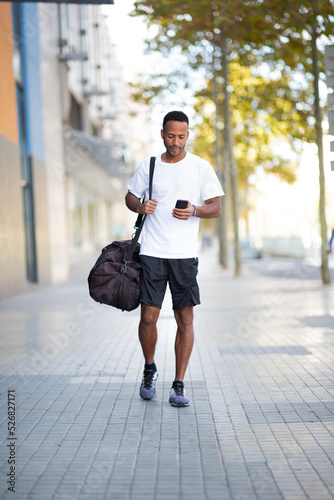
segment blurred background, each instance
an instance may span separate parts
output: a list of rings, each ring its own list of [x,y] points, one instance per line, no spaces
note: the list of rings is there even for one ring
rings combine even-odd
[[[319,270],[318,279],[328,285],[334,258],[329,252],[329,242],[334,226],[334,5],[332,0],[295,1],[292,5],[280,1],[232,1],[116,0],[106,3],[0,2],[0,216],[0,299],[47,284],[65,281],[80,258],[98,254],[110,241],[131,237],[136,215],[127,210],[124,203],[128,183],[141,159],[164,152],[160,132],[163,116],[172,109],[183,109],[190,118],[190,136],[188,150],[208,160],[214,167],[224,187],[223,213],[218,221],[201,221],[200,244],[202,249],[215,248],[220,264],[240,276],[244,259],[263,259],[267,256],[302,260]]]

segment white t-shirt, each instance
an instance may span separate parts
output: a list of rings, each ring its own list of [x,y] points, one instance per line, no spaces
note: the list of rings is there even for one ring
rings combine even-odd
[[[172,211],[178,199],[189,200],[194,206],[201,206],[203,202],[209,199],[222,196],[224,192],[212,167],[208,162],[188,152],[181,161],[174,163],[166,163],[161,160],[161,155],[157,156],[155,166],[153,181],[152,198],[159,200],[154,213],[147,215],[143,228],[140,254],[163,258],[190,258],[197,257],[198,253],[197,243],[198,237],[199,217],[191,217],[187,220],[180,220],[172,217]],[[149,197],[149,169],[150,159],[146,158],[139,166],[127,189],[139,199],[145,194],[146,201]]]

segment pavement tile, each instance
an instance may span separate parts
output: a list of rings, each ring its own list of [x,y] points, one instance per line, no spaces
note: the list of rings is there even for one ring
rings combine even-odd
[[[174,376],[174,350],[175,325],[168,293],[158,323],[159,336],[156,357],[159,374],[156,400],[145,402],[138,397],[143,368],[143,361],[137,338],[139,311],[124,313],[95,303],[88,297],[86,279],[88,269],[83,267],[68,283],[48,287],[0,302],[0,446],[0,499],[37,500],[282,500],[328,500],[334,497],[334,319],[334,286],[324,287],[317,280],[288,280],[278,276],[264,276],[260,271],[266,262],[249,263],[240,279],[218,267],[212,249],[200,256],[200,281],[202,305],[195,308],[195,344],[184,384],[192,404],[187,408],[173,408],[168,404],[169,389]],[[7,490],[6,476],[8,472],[7,399],[8,389],[15,390],[16,418],[16,494]]]

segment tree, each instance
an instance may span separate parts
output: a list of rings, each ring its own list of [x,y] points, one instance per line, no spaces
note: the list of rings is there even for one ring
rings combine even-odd
[[[275,81],[266,77],[254,76],[250,68],[240,66],[237,62],[230,63],[231,77],[230,83],[233,88],[231,95],[232,119],[235,144],[235,158],[238,166],[240,202],[243,207],[242,217],[247,221],[248,211],[247,197],[249,189],[249,177],[260,167],[268,173],[276,175],[288,183],[294,182],[297,162],[280,155],[274,143],[281,142],[290,144],[296,158],[301,149],[300,140],[296,140],[299,130],[303,130],[304,137],[311,137],[313,132],[312,128],[307,122],[308,113],[298,113],[298,102],[308,99],[308,91],[301,90],[291,95],[291,82],[288,77]],[[202,117],[202,121],[196,125],[194,132],[196,139],[193,144],[194,153],[204,157],[211,162],[216,155],[215,141],[216,131],[216,115],[211,81],[203,90],[197,93],[197,98],[195,109],[198,116]],[[222,94],[217,91],[218,107],[222,106]],[[219,137],[219,144],[223,139]]]
[[[295,0],[263,2],[263,0],[217,0],[210,2],[206,0],[176,2],[175,0],[138,0],[135,4],[135,14],[145,16],[149,23],[159,25],[158,33],[150,43],[150,48],[168,54],[177,44],[188,57],[190,65],[205,67],[210,72],[215,61],[219,61],[223,73],[224,131],[223,153],[224,161],[224,171],[231,179],[234,218],[236,275],[240,272],[237,212],[238,208],[236,186],[238,174],[233,148],[234,135],[232,128],[229,85],[229,65],[232,58],[238,56],[240,64],[246,67],[257,69],[261,63],[283,78],[303,74],[303,80],[299,79],[299,86],[307,91],[309,87],[308,75],[312,75],[314,83],[314,103],[310,104],[309,98],[299,104],[297,114],[302,115],[312,111],[315,119],[315,136],[319,152],[320,184],[320,214],[322,241],[322,274],[324,284],[329,282],[326,248],[327,242],[326,231],[324,181],[321,148],[322,144],[321,111],[318,92],[319,84],[318,50],[317,42],[321,36],[330,36],[333,31],[333,0]],[[303,139],[304,133],[303,128],[295,133],[295,138]],[[292,87],[291,97],[298,86]],[[310,127],[312,122],[308,120]]]
[[[318,44],[329,40],[334,34],[334,0],[290,0],[283,2],[279,0],[273,0],[269,2],[265,2],[262,6],[257,3],[256,7],[259,16],[263,16],[263,44],[259,46],[257,37],[252,34],[250,29],[246,42],[258,48],[263,61],[272,66],[279,64],[282,74],[303,74],[305,82],[313,85],[313,99],[311,115],[314,121],[314,130],[313,139],[318,148],[319,170],[319,214],[322,245],[321,250],[321,266],[322,280],[324,284],[330,284],[330,275],[328,267],[327,244],[327,234],[325,188],[323,153],[322,108],[320,99],[319,86],[320,78],[324,76],[323,53],[319,49]]]

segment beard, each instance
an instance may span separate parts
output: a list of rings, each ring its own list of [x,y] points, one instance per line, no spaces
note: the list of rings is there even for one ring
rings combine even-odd
[[[185,145],[184,145],[181,147],[174,147],[166,144],[165,140],[164,143],[168,154],[172,157],[176,157],[180,155],[184,150],[185,149]]]

